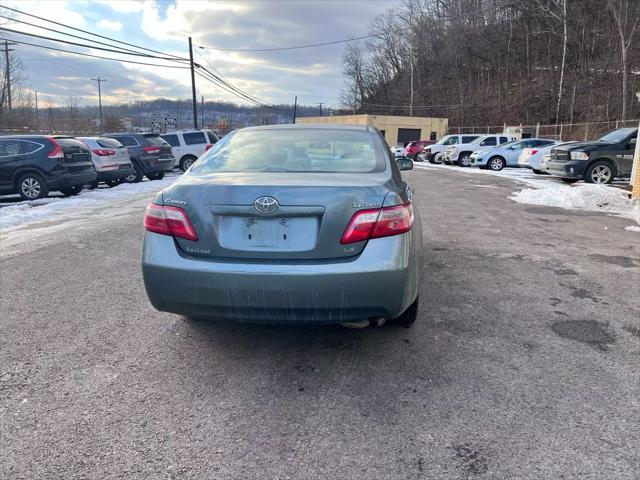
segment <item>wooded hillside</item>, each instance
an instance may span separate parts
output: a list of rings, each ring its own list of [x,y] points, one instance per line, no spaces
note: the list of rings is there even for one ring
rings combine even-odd
[[[369,28],[374,37],[349,43],[344,55],[345,87],[343,93],[343,105],[351,111],[367,113],[448,117],[452,126],[582,122],[640,118],[640,108],[636,94],[640,88],[640,0],[407,0],[400,8],[378,17]]]

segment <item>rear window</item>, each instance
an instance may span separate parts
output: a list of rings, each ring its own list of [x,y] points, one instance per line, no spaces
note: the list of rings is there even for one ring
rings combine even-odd
[[[100,138],[96,140],[96,143],[100,146],[104,148],[113,148],[115,149],[123,147],[121,143],[116,140],[108,138]]]
[[[138,146],[139,144],[135,138],[131,136],[115,136],[117,137],[112,137],[114,138],[123,145],[126,146]]]
[[[329,172],[364,173],[382,171],[386,168],[383,146],[376,134],[364,131],[336,129],[296,129],[245,130],[226,136],[200,158],[191,170],[192,173],[241,172]]]
[[[144,136],[147,141],[152,145],[159,146],[163,146],[170,145],[158,135],[150,134],[145,134]]]
[[[78,140],[74,138],[55,138],[55,140],[63,149],[66,148],[80,148],[83,150],[87,150],[88,147],[85,144]]]
[[[177,135],[173,134],[168,134],[162,136],[163,139],[172,146],[175,147],[179,147],[180,145],[179,140]]]
[[[207,141],[203,132],[193,132],[189,133],[184,133],[183,138],[186,145],[202,144],[207,143]]]
[[[462,139],[462,143],[470,143],[474,141],[474,140],[478,138],[477,136],[463,136]]]

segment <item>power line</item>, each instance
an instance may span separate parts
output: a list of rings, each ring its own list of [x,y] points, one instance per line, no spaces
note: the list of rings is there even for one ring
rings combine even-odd
[[[156,56],[140,53],[135,53],[118,49],[112,49],[91,45],[64,40],[32,33],[22,32],[18,30],[11,29],[4,27],[0,27],[0,31],[6,31],[15,34],[23,35],[49,41],[52,41],[69,45],[77,46],[105,51],[119,54],[145,57],[177,62],[178,60],[167,57]]]
[[[142,65],[168,68],[181,69],[187,69],[190,68],[186,66],[172,65],[168,65],[148,63],[103,56],[96,55],[73,51],[26,42],[22,41],[14,40],[10,40],[14,43],[36,47],[51,50],[73,54],[83,56],[102,59]]]
[[[55,29],[16,19],[4,15],[0,15],[0,18],[4,18],[9,20],[12,22],[17,22],[45,30],[79,39],[90,41],[98,44],[117,48],[119,53],[131,52],[129,54],[147,57],[152,58],[166,58],[147,54],[140,52],[127,48],[96,40],[82,36],[72,34]],[[27,33],[17,32],[22,34],[31,35]],[[90,47],[93,48],[100,48],[98,47]]]
[[[102,35],[78,28],[67,25],[63,23],[52,20],[32,14],[24,12],[14,8],[0,5],[0,7],[20,14],[58,25],[68,29],[77,31],[114,42],[133,47],[142,50],[173,57],[183,61],[188,61],[188,59],[186,58],[171,54],[140,46]]]
[[[266,52],[285,51],[299,49],[311,48],[338,44],[382,36],[383,32],[377,32],[371,34],[332,41],[310,44],[284,47],[266,48],[255,48],[237,49],[208,46],[198,46],[202,49],[209,49],[221,51],[236,52]],[[435,19],[438,21],[453,20],[467,17],[467,16],[495,9],[511,6],[511,4],[506,3],[499,5],[493,5],[477,10],[453,16],[439,16]],[[403,32],[413,30],[410,26],[396,30],[394,34]]]

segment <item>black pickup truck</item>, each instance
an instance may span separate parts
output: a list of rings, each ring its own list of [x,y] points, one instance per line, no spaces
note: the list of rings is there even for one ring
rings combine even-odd
[[[631,174],[638,131],[638,128],[621,128],[610,132],[602,137],[593,141],[573,143],[552,148],[548,165],[548,172],[568,183],[576,182],[583,178],[586,183],[594,183],[607,184],[612,182],[615,177],[629,177]]]

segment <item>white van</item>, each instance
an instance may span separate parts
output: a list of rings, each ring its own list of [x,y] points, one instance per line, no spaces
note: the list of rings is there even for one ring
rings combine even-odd
[[[216,133],[211,130],[187,130],[183,131],[166,133],[161,135],[164,140],[171,145],[173,155],[176,160],[176,164],[182,171],[186,171],[193,163],[196,159],[218,141],[218,137]]]

